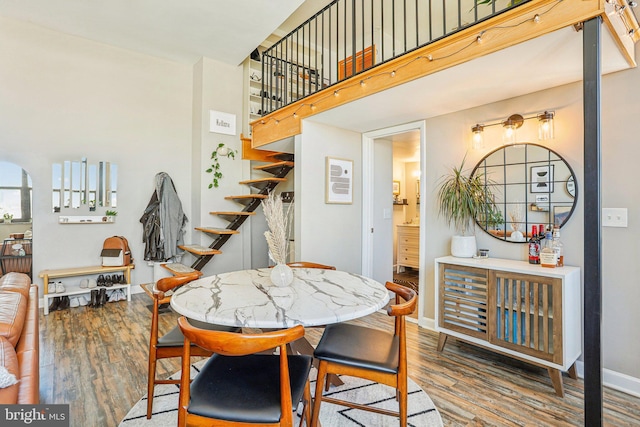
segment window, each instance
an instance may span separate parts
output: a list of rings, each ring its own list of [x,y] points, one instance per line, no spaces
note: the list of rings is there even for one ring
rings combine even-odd
[[[13,215],[12,221],[17,222],[30,222],[32,219],[32,184],[31,179],[27,172],[19,166],[12,163],[0,161],[0,216],[6,213]]]

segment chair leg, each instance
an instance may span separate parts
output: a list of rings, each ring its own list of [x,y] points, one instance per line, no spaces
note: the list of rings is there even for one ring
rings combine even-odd
[[[151,419],[152,413],[153,402],[156,371],[156,362],[157,364],[156,355],[154,349],[150,349],[149,354],[148,380],[148,390],[147,413],[147,419]]]
[[[403,427],[407,427],[408,407],[408,397],[407,382],[406,377],[402,378],[399,378],[399,381],[397,393],[397,397],[399,397],[399,404],[400,426]]]
[[[311,427],[316,427],[318,426],[320,406],[322,398],[323,389],[323,385],[326,379],[327,371],[327,363],[321,360],[318,366],[318,371],[315,391],[315,395],[313,401],[313,408],[311,420]]]
[[[307,427],[311,427],[311,415],[312,403],[310,389],[310,385],[309,381],[306,382],[303,398],[304,405],[303,409],[303,413],[300,420],[299,427],[302,427],[303,419]]]

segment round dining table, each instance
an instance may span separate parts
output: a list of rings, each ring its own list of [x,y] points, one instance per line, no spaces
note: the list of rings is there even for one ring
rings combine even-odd
[[[177,312],[189,318],[220,325],[263,329],[288,328],[299,324],[306,327],[319,326],[342,322],[366,316],[386,306],[389,301],[389,293],[384,285],[374,280],[357,274],[334,270],[299,268],[293,268],[293,282],[287,286],[279,287],[273,284],[270,278],[271,268],[229,272],[201,278],[188,283],[176,290],[171,298],[171,307]]]

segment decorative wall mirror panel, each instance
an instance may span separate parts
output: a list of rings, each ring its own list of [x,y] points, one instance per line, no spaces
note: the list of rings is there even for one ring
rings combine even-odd
[[[90,211],[95,211],[97,207],[104,207],[113,208],[117,207],[117,165],[109,162],[101,161],[97,164],[89,164],[86,157],[78,161],[69,161],[53,164],[52,169],[52,204],[54,212],[60,212],[62,208],[68,208],[77,209],[84,205],[88,205]]]
[[[494,237],[505,241],[517,243],[526,242],[531,235],[532,225],[548,227],[558,226],[562,227],[573,213],[578,195],[577,179],[569,164],[557,153],[541,145],[529,143],[502,146],[487,154],[472,171],[472,176],[481,173],[485,184],[494,196],[495,208],[493,212],[486,212],[477,219],[477,224],[485,231]]]

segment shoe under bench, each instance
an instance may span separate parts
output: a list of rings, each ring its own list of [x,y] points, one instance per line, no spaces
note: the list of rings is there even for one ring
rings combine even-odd
[[[51,269],[43,270],[39,273],[39,277],[43,279],[44,287],[43,293],[44,305],[44,314],[49,315],[49,299],[56,297],[90,294],[90,291],[97,288],[81,288],[77,285],[65,285],[65,292],[48,294],[48,284],[50,280],[68,277],[95,275],[122,272],[125,278],[126,284],[114,284],[108,288],[109,290],[122,289],[126,289],[127,301],[131,301],[131,270],[135,268],[134,264],[122,266],[94,266],[59,269]]]

